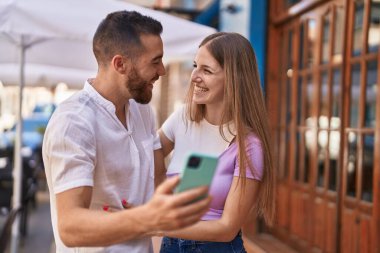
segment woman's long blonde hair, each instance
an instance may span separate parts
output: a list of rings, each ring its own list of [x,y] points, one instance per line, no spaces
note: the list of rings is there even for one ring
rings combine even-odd
[[[252,132],[260,139],[264,158],[264,170],[257,201],[255,205],[257,215],[263,218],[268,225],[272,225],[274,220],[275,212],[275,171],[273,166],[269,126],[267,113],[263,95],[261,89],[257,63],[254,51],[249,41],[241,35],[236,33],[232,33],[218,32],[207,37],[202,41],[199,47],[205,46],[210,53],[217,61],[223,69],[225,78],[224,93],[224,108],[219,130],[224,139],[223,124],[227,122],[232,122],[236,134],[235,139],[238,146],[238,158],[241,184],[244,190],[246,179],[246,167],[256,174],[251,161],[247,158],[246,149],[246,141],[248,133]],[[203,104],[194,104],[192,101],[194,87],[191,83],[186,99],[187,105],[186,116],[192,121],[199,123],[206,116],[206,106]],[[230,127],[227,128],[232,132]],[[239,166],[243,164],[247,166]]]

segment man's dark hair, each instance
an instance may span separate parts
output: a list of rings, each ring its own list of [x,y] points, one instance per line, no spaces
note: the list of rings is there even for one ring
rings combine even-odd
[[[138,56],[143,50],[140,38],[141,34],[150,35],[155,35],[159,36],[162,32],[163,28],[160,22],[150,17],[142,15],[135,11],[119,11],[108,14],[106,18],[100,23],[93,37],[93,51],[96,59],[99,65],[105,65],[112,59],[114,55],[119,54],[132,58]]]

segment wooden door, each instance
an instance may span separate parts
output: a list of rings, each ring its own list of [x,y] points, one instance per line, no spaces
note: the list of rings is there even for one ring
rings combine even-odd
[[[272,124],[279,171],[279,178],[277,199],[278,207],[278,223],[274,230],[275,235],[304,252],[379,252],[376,238],[379,238],[379,127],[379,86],[379,70],[380,18],[379,1],[325,1],[317,5],[314,1],[302,1],[290,8],[288,12],[299,12],[299,15],[276,15],[279,7],[270,9],[267,87],[268,106]],[[375,33],[379,33],[378,40]]]
[[[349,2],[347,14],[351,17],[348,24],[345,78],[345,116],[343,134],[343,145],[344,149],[342,169],[342,202],[341,221],[342,227],[340,236],[341,252],[380,252],[378,243],[379,237],[379,187],[374,187],[379,185],[379,157],[380,153],[379,130],[380,126],[379,121],[380,100],[379,95],[379,72],[380,16],[380,1],[373,0],[369,1],[360,0]]]

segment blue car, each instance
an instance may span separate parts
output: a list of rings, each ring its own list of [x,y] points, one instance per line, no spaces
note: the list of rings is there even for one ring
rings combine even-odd
[[[35,116],[23,119],[22,145],[21,152],[23,166],[22,189],[22,207],[20,227],[21,234],[25,236],[27,233],[27,224],[28,210],[31,203],[34,207],[36,205],[35,196],[37,191],[39,174],[43,171],[42,148],[42,144],[44,132],[50,117],[42,114],[35,114]],[[5,208],[10,209],[13,189],[13,178],[12,173],[13,169],[14,147],[16,132],[16,125],[9,130],[0,134],[0,208]]]
[[[24,163],[26,162],[27,167],[34,168],[38,166],[42,166],[42,158],[41,153],[42,143],[44,131],[50,118],[49,116],[39,115],[23,119],[23,124],[22,143],[21,154],[23,158]],[[15,139],[16,133],[16,124],[11,129],[1,134],[0,135],[0,157],[2,153],[8,154],[8,158],[12,158],[13,161],[13,157],[9,157],[9,153],[13,153]],[[0,169],[4,168],[7,165],[3,158],[2,162],[0,159]]]

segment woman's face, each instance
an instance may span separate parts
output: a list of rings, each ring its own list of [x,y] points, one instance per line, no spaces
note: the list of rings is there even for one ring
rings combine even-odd
[[[222,104],[224,96],[224,72],[222,68],[213,56],[209,52],[205,46],[199,48],[194,61],[194,69],[191,75],[191,82],[194,87],[193,98],[193,102],[197,104],[203,104],[207,105],[218,104]]]

